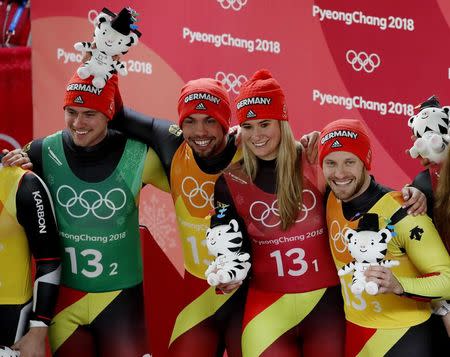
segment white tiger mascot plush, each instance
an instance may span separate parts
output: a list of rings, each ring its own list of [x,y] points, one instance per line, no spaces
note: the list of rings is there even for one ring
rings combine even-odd
[[[91,58],[78,68],[77,73],[80,78],[85,79],[92,75],[93,77],[92,84],[98,88],[103,88],[110,77],[117,71],[119,74],[124,76],[128,73],[125,64],[118,60],[114,60],[113,56],[126,54],[131,46],[138,45],[138,40],[141,35],[135,24],[137,13],[133,10],[129,8],[123,8],[117,16],[105,7],[100,14],[94,19],[95,30],[93,39],[95,43],[95,49],[90,42],[78,42],[74,44],[74,49],[84,52],[89,51],[93,54]]]
[[[378,286],[375,282],[366,280],[364,272],[369,266],[377,265],[389,268],[394,266],[398,266],[399,262],[395,260],[383,260],[387,251],[388,242],[392,239],[392,234],[390,230],[386,228],[378,231],[379,223],[379,219],[377,214],[369,213],[363,216],[359,222],[357,230],[347,228],[344,235],[348,250],[354,260],[343,267],[338,271],[338,275],[341,276],[348,274],[354,271],[351,288],[352,294],[359,295],[365,290],[369,295],[376,295],[378,292]]]
[[[242,253],[241,250],[243,240],[242,233],[239,228],[239,225],[236,219],[231,219],[227,224],[227,208],[221,208],[211,219],[211,226],[206,233],[206,243],[210,254],[216,256],[215,260],[210,264],[205,272],[208,284],[212,286],[216,286],[220,283],[230,283],[243,281],[246,277],[251,265],[249,261],[250,257],[249,253]]]
[[[439,164],[445,159],[450,141],[449,128],[449,115],[450,107],[442,107],[436,97],[432,96],[425,102],[421,104],[419,113],[410,117],[408,123],[417,139],[409,150],[411,157],[416,158],[420,156],[428,159],[432,162]]]
[[[20,356],[20,352],[12,349],[6,346],[0,346],[0,357],[18,357]]]

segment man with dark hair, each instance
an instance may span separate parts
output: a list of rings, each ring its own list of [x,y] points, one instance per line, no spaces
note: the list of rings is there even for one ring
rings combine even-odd
[[[241,157],[236,145],[234,134],[228,135],[231,116],[229,96],[221,82],[207,77],[190,81],[182,88],[178,103],[179,126],[167,121],[146,117],[128,109],[111,122],[114,127],[147,143],[154,149],[161,161],[168,180],[175,207],[184,256],[185,270],[182,291],[182,308],[178,316],[172,333],[169,350],[169,356],[183,356],[187,354],[199,357],[222,356],[225,348],[229,357],[241,356],[241,330],[242,316],[245,299],[245,287],[232,294],[222,294],[220,290],[209,286],[204,274],[209,262],[215,258],[208,253],[205,242],[206,230],[209,226],[209,214],[213,207],[214,184],[223,169]]]

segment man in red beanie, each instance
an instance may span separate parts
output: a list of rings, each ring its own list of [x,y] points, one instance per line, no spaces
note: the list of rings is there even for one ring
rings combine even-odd
[[[333,152],[348,152],[358,157],[366,170],[361,172],[361,175],[347,185],[342,185],[341,181],[333,180],[329,180],[328,184],[335,194],[337,198],[343,200],[350,199],[355,195],[366,190],[370,181],[370,177],[367,172],[371,167],[372,152],[369,138],[366,130],[361,122],[357,120],[343,119],[331,123],[326,126],[322,132],[319,139],[319,161],[322,165],[325,156]],[[325,166],[324,172],[328,166]],[[347,127],[352,129],[346,129]]]
[[[153,151],[144,144],[127,138],[123,134],[108,128],[107,123],[122,106],[116,75],[108,80],[104,88],[98,89],[91,84],[92,77],[81,79],[75,74],[70,80],[66,88],[63,105],[66,129],[44,138],[32,141],[26,149],[34,169],[46,182],[52,196],[63,248],[61,286],[55,315],[49,333],[52,350],[57,356],[143,356],[149,353],[143,299],[141,245],[139,234],[138,210],[139,194],[143,182],[158,181],[148,175],[161,171],[153,165],[160,164]],[[164,185],[165,176],[159,184]]]
[[[218,294],[215,289],[209,286],[204,275],[210,261],[215,258],[208,253],[205,242],[206,230],[209,226],[208,216],[213,208],[214,183],[224,168],[241,157],[236,145],[234,134],[228,134],[231,116],[229,95],[221,82],[210,78],[201,78],[190,81],[182,88],[178,102],[179,126],[168,121],[147,117],[127,109],[111,122],[114,127],[147,143],[154,148],[163,165],[165,174],[168,178],[177,216],[178,226],[183,249],[185,270],[182,291],[182,308],[179,313],[172,332],[168,355],[206,357],[222,355],[225,348],[229,357],[241,356],[241,323],[245,299],[245,287],[240,288],[232,294]]]
[[[190,81],[182,88],[178,104],[179,122],[179,126],[183,131],[183,136],[195,153],[202,157],[212,157],[223,151],[226,145],[226,136],[230,126],[231,114],[229,97],[221,82],[208,78],[201,78],[199,79]]]
[[[373,213],[379,216],[379,229],[388,228],[392,233],[393,237],[386,250],[380,252],[385,258],[397,260],[400,264],[389,269],[380,265],[374,265],[367,268],[365,275],[366,281],[374,281],[378,286],[378,292],[374,295],[365,291],[355,296],[349,289],[352,284],[352,273],[341,277],[342,292],[345,302],[344,306],[347,321],[346,356],[364,355],[371,357],[387,355],[396,357],[411,356],[431,356],[430,300],[449,298],[450,292],[450,258],[429,216],[413,216],[407,214],[401,193],[393,191],[378,184],[369,174],[372,157],[372,150],[369,136],[364,125],[358,120],[342,119],[330,123],[322,130],[319,140],[319,161],[331,191],[327,197],[326,210],[331,249],[337,270],[350,265],[353,259],[347,249],[349,242],[345,239],[347,228],[356,229],[360,220],[367,213]]]

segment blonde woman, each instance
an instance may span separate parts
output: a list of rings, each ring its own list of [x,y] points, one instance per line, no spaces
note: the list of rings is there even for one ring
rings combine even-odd
[[[277,82],[267,70],[260,70],[242,86],[236,101],[237,115],[241,128],[243,159],[226,170],[216,183],[215,198],[218,207],[228,207],[229,211],[236,212],[243,229],[245,225],[252,256],[252,275],[245,309],[242,340],[243,356],[342,356],[344,349],[344,318],[337,276],[329,250],[322,197],[324,187],[318,175],[318,167],[309,164],[305,158],[301,145],[295,141],[289,123],[284,93]],[[221,286],[225,293],[236,286]]]

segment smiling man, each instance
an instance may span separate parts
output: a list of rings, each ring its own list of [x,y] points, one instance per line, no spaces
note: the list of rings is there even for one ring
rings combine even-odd
[[[372,266],[365,271],[366,279],[376,282],[380,288],[376,296],[365,293],[354,295],[350,292],[351,274],[341,278],[342,292],[347,323],[346,356],[362,355],[372,357],[388,355],[392,357],[414,356],[431,357],[430,300],[447,298],[450,293],[450,258],[429,216],[413,216],[407,214],[401,194],[379,185],[369,173],[371,168],[372,152],[370,138],[364,125],[359,120],[341,119],[328,124],[321,133],[319,141],[319,160],[326,180],[331,190],[326,201],[326,211],[332,254],[338,270],[353,260],[343,237],[347,227],[355,230],[361,217],[368,213],[376,213],[380,218],[379,229],[388,228],[394,233],[388,247],[385,259],[398,260],[400,265],[390,269],[380,266]]]
[[[326,164],[323,168],[328,184],[337,198],[344,201],[348,201],[364,192],[369,186],[371,179],[368,171],[371,167],[371,161],[372,155],[369,138],[361,122],[356,121],[336,121],[325,128],[324,131],[328,128],[327,133],[320,136],[320,156],[328,152],[323,148],[329,148],[330,150],[326,158]],[[341,125],[343,128],[346,122],[353,125],[353,130],[344,129],[340,129]],[[351,148],[343,148],[343,142],[348,146],[352,145]],[[338,161],[342,161],[342,167],[338,167]],[[318,159],[323,160],[321,156]]]
[[[117,76],[112,76],[101,90],[91,84],[92,77],[81,79],[75,74],[70,80],[66,88],[63,106],[66,129],[43,138],[32,141],[26,148],[34,170],[45,180],[53,199],[58,226],[63,247],[61,285],[57,306],[57,312],[51,324],[49,333],[52,350],[56,356],[142,356],[149,353],[144,309],[142,260],[138,216],[139,194],[143,183],[159,181],[151,175],[163,170],[154,166],[161,163],[147,145],[125,137],[122,133],[107,128],[108,122],[122,105]]]
[[[229,95],[220,81],[209,78],[199,78],[186,83],[181,90],[178,102],[179,126],[169,121],[146,117],[128,109],[116,119],[111,122],[114,127],[148,144],[154,149],[161,161],[170,185],[170,189],[175,207],[183,252],[185,269],[182,290],[182,308],[179,313],[172,333],[168,355],[172,357],[191,355],[199,357],[222,356],[225,348],[229,357],[241,357],[241,325],[246,291],[244,286],[232,294],[216,294],[216,290],[208,285],[204,274],[213,256],[209,254],[205,242],[206,230],[210,225],[208,216],[213,208],[214,185],[221,172],[232,162],[242,157],[235,143],[235,135],[228,135],[231,113]]]

